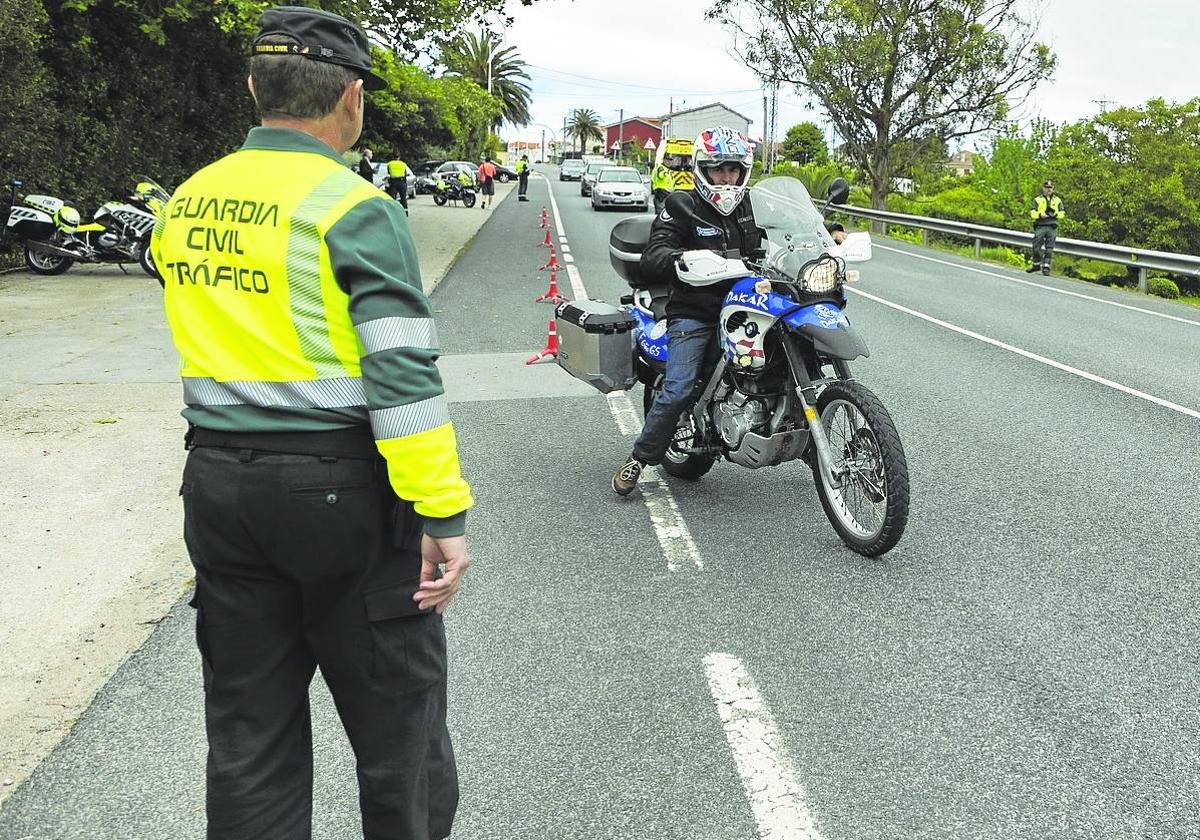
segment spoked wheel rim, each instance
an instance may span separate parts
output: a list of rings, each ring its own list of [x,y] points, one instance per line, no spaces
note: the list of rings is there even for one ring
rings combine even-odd
[[[67,258],[49,254],[31,248],[27,251],[29,262],[39,269],[48,271],[52,271],[60,267]]]
[[[875,432],[862,412],[851,402],[836,398],[823,409],[821,417],[835,462],[833,468],[843,475],[841,487],[835,487],[822,469],[821,478],[833,513],[846,528],[865,541],[874,540],[884,529],[889,499],[885,465]]]

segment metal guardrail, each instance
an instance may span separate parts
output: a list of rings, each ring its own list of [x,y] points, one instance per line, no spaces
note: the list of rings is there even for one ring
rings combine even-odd
[[[1138,269],[1138,286],[1144,294],[1147,290],[1147,272],[1153,270],[1200,278],[1200,257],[1162,252],[1059,237],[1055,242],[1054,251],[1066,255],[1114,263]],[[888,223],[920,229],[923,243],[927,243],[927,232],[932,231],[973,240],[975,257],[980,257],[981,243],[985,242],[1031,248],[1034,235],[1030,233],[942,219],[909,215],[847,205],[829,205],[831,210],[881,223],[885,235]]]

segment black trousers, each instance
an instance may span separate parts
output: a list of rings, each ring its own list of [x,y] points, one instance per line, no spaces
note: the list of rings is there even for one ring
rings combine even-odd
[[[1050,271],[1053,251],[1055,245],[1057,232],[1056,226],[1050,225],[1037,225],[1034,230],[1032,246],[1032,263],[1034,268],[1039,268],[1047,273]]]
[[[404,208],[408,210],[407,181],[407,176],[402,176],[398,177],[389,177],[388,182],[388,193],[394,199],[399,200]]]
[[[519,174],[518,179],[518,195],[519,199],[525,197],[527,192],[529,177],[528,171]]]
[[[234,449],[200,446],[190,451],[184,473],[185,540],[196,572],[196,636],[202,659],[208,745],[207,808],[209,840],[309,840],[311,834],[312,747],[308,689],[317,666],[328,684],[356,757],[364,837],[368,840],[439,840],[449,835],[458,800],[457,772],[446,722],[446,645],[442,617],[420,611],[413,600],[420,570],[421,519],[392,493],[381,458],[364,452],[364,457],[283,454],[251,448]]]

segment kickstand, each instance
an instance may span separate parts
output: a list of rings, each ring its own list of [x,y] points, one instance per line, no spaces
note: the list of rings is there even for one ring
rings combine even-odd
[[[128,275],[129,273],[125,268],[123,263],[117,263],[125,275]]]

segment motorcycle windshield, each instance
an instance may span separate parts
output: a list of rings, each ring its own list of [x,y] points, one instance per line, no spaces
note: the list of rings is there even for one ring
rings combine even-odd
[[[798,179],[786,176],[778,176],[763,179],[749,191],[756,224],[764,230],[769,244],[765,267],[775,270],[788,279],[796,279],[805,265],[826,252],[836,244],[824,226],[823,217],[814,204],[805,187]]]

